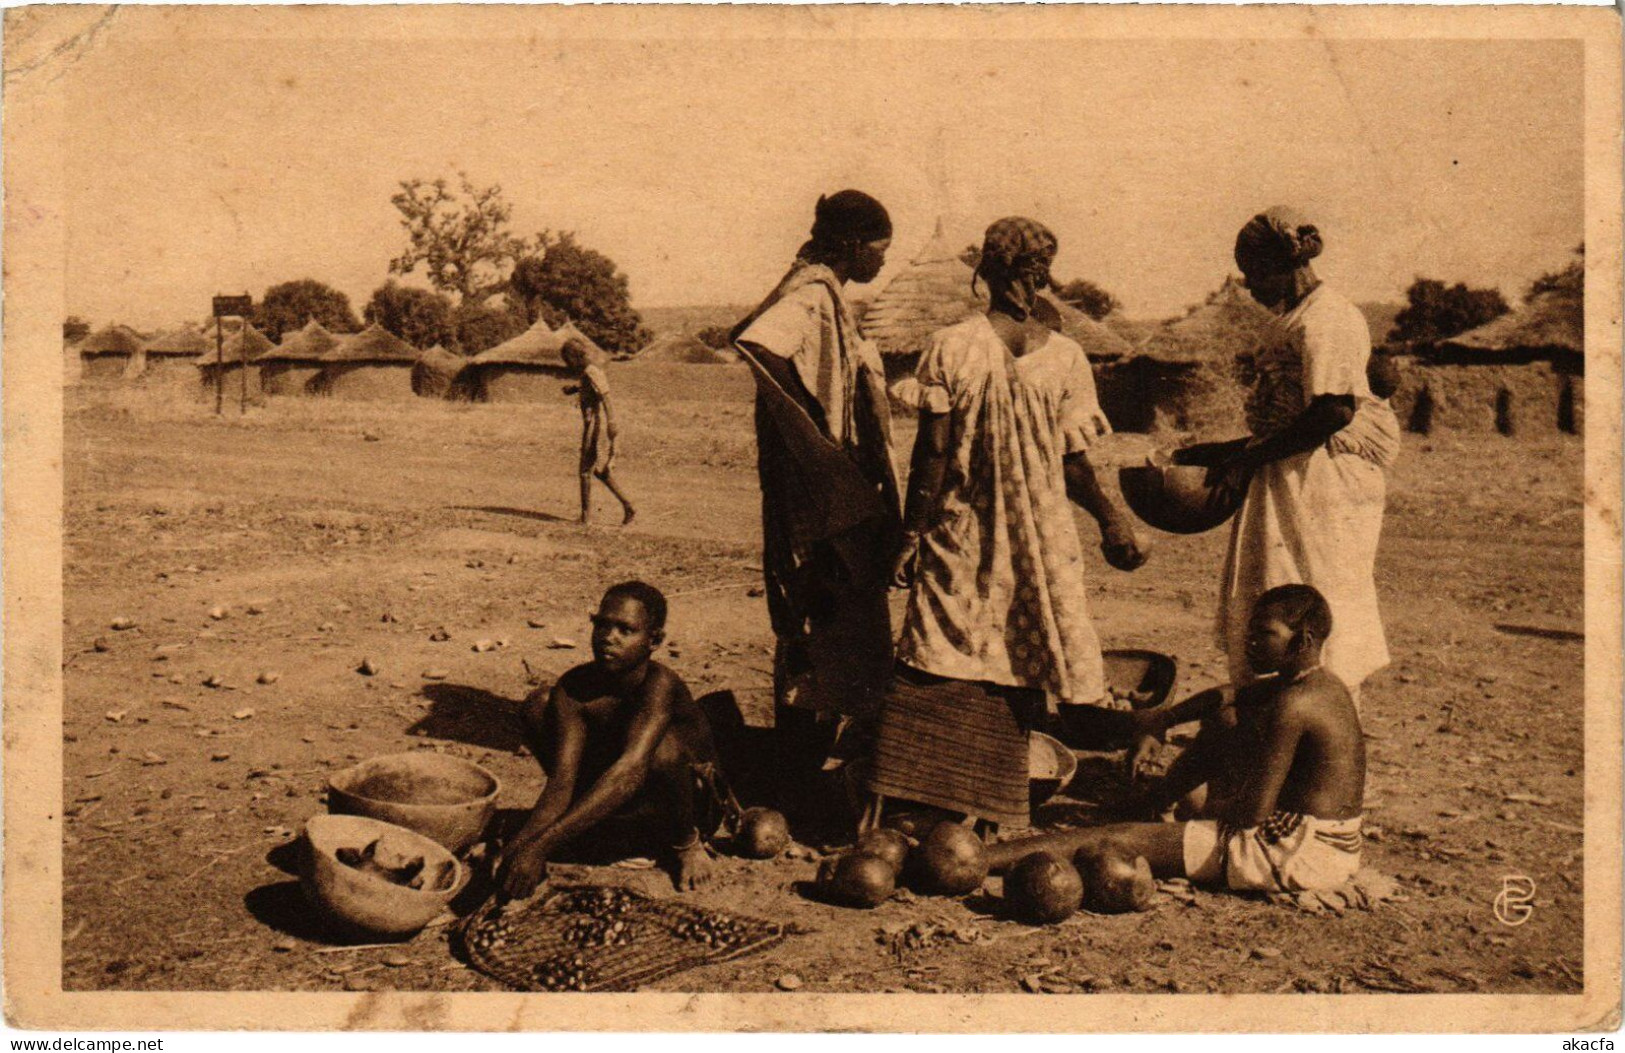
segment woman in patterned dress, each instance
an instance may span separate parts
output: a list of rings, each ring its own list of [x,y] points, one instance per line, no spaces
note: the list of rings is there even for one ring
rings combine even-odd
[[[877,799],[901,798],[1006,827],[1026,826],[1028,815],[1028,733],[1044,716],[1046,691],[1064,708],[1112,706],[1103,678],[1101,647],[1088,611],[1083,548],[1073,516],[1073,502],[1087,509],[1100,525],[1103,552],[1111,565],[1129,571],[1144,562],[1144,552],[1124,512],[1102,490],[1084,452],[1106,429],[1088,360],[1080,346],[1033,317],[1058,245],[1053,234],[1037,221],[1013,216],[988,228],[976,277],[989,287],[991,309],[936,334],[913,379],[900,384],[894,396],[920,413],[905,512],[905,542],[893,583],[910,590],[892,687],[883,703],[868,788]]]
[[[1335,626],[1323,649],[1323,665],[1342,680],[1358,703],[1363,680],[1387,664],[1389,657],[1377,604],[1374,567],[1385,502],[1386,473],[1399,451],[1399,424],[1387,401],[1373,394],[1366,375],[1372,346],[1364,317],[1350,301],[1322,283],[1309,264],[1324,247],[1319,229],[1289,209],[1275,208],[1254,217],[1239,233],[1234,255],[1254,299],[1280,316],[1274,341],[1256,357],[1256,375],[1246,407],[1251,439],[1178,452],[1176,462],[1209,465],[1215,483],[1246,489],[1223,570],[1217,637],[1227,656],[1233,684],[1246,684],[1251,678],[1246,656],[1246,623],[1257,596],[1278,585],[1301,583],[1319,589],[1331,606]]]

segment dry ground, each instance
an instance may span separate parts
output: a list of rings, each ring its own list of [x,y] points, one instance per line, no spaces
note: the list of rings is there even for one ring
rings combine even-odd
[[[587,641],[586,614],[606,583],[634,575],[659,583],[673,599],[671,663],[699,689],[732,688],[757,720],[766,712],[770,635],[755,585],[758,526],[747,380],[736,368],[689,367],[619,374],[626,480],[643,511],[632,530],[617,530],[607,494],[591,529],[573,526],[576,411],[563,399],[551,406],[347,405],[292,400],[217,421],[193,403],[80,387],[71,391],[66,425],[64,983],[69,989],[487,989],[491,984],[452,959],[443,928],[396,949],[336,949],[299,900],[286,848],[307,816],[321,809],[325,774],[365,756],[411,748],[441,749],[484,762],[504,780],[504,806],[527,807],[538,789],[534,763],[519,750],[511,709],[531,686],[583,657],[554,639]],[[1395,663],[1367,686],[1372,866],[1401,880],[1406,901],[1337,918],[1229,895],[1163,896],[1150,914],[1079,917],[1035,930],[999,918],[982,899],[894,901],[868,913],[821,905],[798,894],[814,862],[722,860],[720,883],[695,899],[813,928],[768,954],[673,976],[660,989],[763,991],[791,972],[811,991],[1578,991],[1581,979],[1582,645],[1498,631],[1498,622],[1579,623],[1582,597],[1581,446],[1575,440],[1489,437],[1415,438],[1393,477],[1379,580]],[[1107,646],[1148,646],[1179,656],[1181,692],[1213,683],[1222,664],[1208,637],[1223,537],[1160,538],[1150,566],[1131,576],[1091,566],[1096,617]],[[1511,872],[1536,881],[1535,914],[1520,928],[1498,924],[1490,905]],[[670,895],[659,872],[598,871]],[[926,939],[887,940],[919,921]]]

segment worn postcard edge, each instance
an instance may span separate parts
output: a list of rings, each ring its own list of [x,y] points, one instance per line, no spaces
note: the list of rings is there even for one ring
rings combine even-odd
[[[1600,1030],[1620,1026],[1621,813],[1620,22],[1607,8],[817,7],[638,7],[318,7],[158,8],[20,7],[5,12],[4,146],[4,669],[4,984],[6,1017],[15,1027],[131,1030],[264,1029],[1073,1032],[1170,1031],[1472,1032]],[[575,39],[700,38],[1169,39],[1577,39],[1585,44],[1586,304],[1585,565],[1585,984],[1580,995],[899,995],[319,993],[69,992],[62,991],[62,367],[59,360],[65,261],[63,93],[53,85],[80,56],[108,41],[193,35],[382,39],[508,33]]]

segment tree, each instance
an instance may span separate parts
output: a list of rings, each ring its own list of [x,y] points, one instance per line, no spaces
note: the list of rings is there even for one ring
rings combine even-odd
[[[374,291],[364,309],[363,316],[368,324],[376,324],[418,348],[427,348],[438,344],[446,347],[453,342],[452,307],[448,297],[434,291],[402,285],[390,278],[385,284]]]
[[[313,318],[330,331],[343,333],[354,332],[360,328],[347,296],[343,293],[314,279],[301,279],[271,286],[254,307],[251,322],[273,341],[280,341],[282,334],[301,328]]]
[[[542,318],[552,327],[570,319],[590,338],[608,350],[630,352],[641,348],[651,336],[630,304],[629,281],[610,258],[578,242],[571,231],[555,236],[544,234],[537,239],[545,244],[543,255],[524,258],[515,265],[510,283],[511,295],[523,306],[528,319]]]
[[[1121,308],[1121,303],[1114,296],[1104,289],[1085,279],[1075,279],[1061,285],[1057,292],[1062,301],[1082,311],[1097,321],[1102,319]]]
[[[74,341],[79,340],[88,335],[91,330],[89,323],[76,315],[67,317],[63,324],[63,336],[66,341]]]
[[[476,187],[465,173],[459,171],[460,189],[453,189],[445,178],[428,181],[416,178],[399,183],[401,190],[390,198],[408,235],[408,249],[389,263],[390,274],[408,275],[423,264],[428,282],[441,292],[457,295],[459,306],[483,304],[490,296],[505,289],[509,267],[534,247],[508,230],[512,208],[503,198],[500,186]],[[544,247],[545,234],[538,237],[536,248]]]
[[[1574,250],[1577,257],[1561,270],[1543,275],[1533,282],[1526,295],[1526,300],[1545,294],[1551,294],[1577,300],[1583,300],[1585,271],[1584,258],[1584,247],[1583,243]]]
[[[1471,289],[1462,282],[1450,287],[1441,281],[1418,278],[1407,291],[1407,306],[1396,316],[1394,326],[1388,337],[1389,342],[1424,344],[1436,343],[1475,328],[1507,312],[1509,306],[1500,292],[1493,289]]]
[[[731,326],[711,325],[700,329],[695,334],[695,338],[707,346],[714,349],[722,349],[728,347],[730,343],[729,337],[731,330]]]
[[[453,336],[460,353],[471,356],[498,345],[524,331],[528,324],[522,311],[505,302],[500,305],[466,304],[457,308],[452,317]]]

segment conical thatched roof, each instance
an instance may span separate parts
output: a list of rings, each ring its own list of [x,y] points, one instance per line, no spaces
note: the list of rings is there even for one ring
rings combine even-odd
[[[213,338],[205,337],[205,348],[196,355],[194,361],[199,367],[208,367],[216,364],[218,358],[222,356],[226,363],[258,361],[277,347],[265,335],[252,325],[247,325],[237,331],[226,333],[221,347],[217,348]]]
[[[909,355],[924,352],[932,334],[986,308],[986,300],[972,291],[973,269],[960,259],[939,222],[934,236],[913,258],[906,268],[892,279],[863,313],[861,327],[885,355]]]
[[[374,362],[389,362],[416,363],[420,353],[408,343],[375,322],[359,333],[336,342],[323,358],[323,362],[344,362],[351,363]]]
[[[342,342],[343,338],[330,332],[315,319],[311,319],[306,325],[295,331],[284,334],[281,344],[274,347],[261,354],[257,362],[284,361],[316,362],[321,360]]]
[[[1166,324],[1153,333],[1138,349],[1137,356],[1170,363],[1193,364],[1204,362],[1227,363],[1236,358],[1255,354],[1269,338],[1276,320],[1274,315],[1253,300],[1239,280],[1230,277],[1206,301],[1181,318]]]
[[[136,331],[128,326],[120,324],[112,324],[90,334],[79,346],[80,355],[124,354],[133,355],[140,353],[145,342],[144,338]]]
[[[692,334],[674,333],[658,338],[638,353],[633,360],[640,363],[715,364],[726,364],[740,362],[738,355],[725,350],[711,347]]]
[[[1518,309],[1503,315],[1477,328],[1443,342],[1443,346],[1459,350],[1490,352],[1560,352],[1584,354],[1584,312],[1582,298],[1553,291],[1535,295]]]
[[[1048,293],[1043,293],[1041,298],[1053,307],[1058,317],[1046,322],[1055,326],[1061,333],[1080,345],[1089,358],[1099,360],[1117,360],[1131,355],[1135,349],[1128,341],[1101,322]]]
[[[421,353],[413,367],[412,376],[412,389],[417,395],[429,397],[443,397],[450,391],[458,376],[468,363],[468,359],[447,350],[437,344]]]
[[[190,324],[185,324],[179,327],[161,332],[145,343],[144,350],[148,355],[167,356],[195,356],[215,348],[212,340]]]
[[[539,318],[529,329],[505,342],[480,353],[471,360],[472,365],[519,365],[548,367],[562,370],[568,367],[560,354],[565,338],[548,327],[543,319]]]

